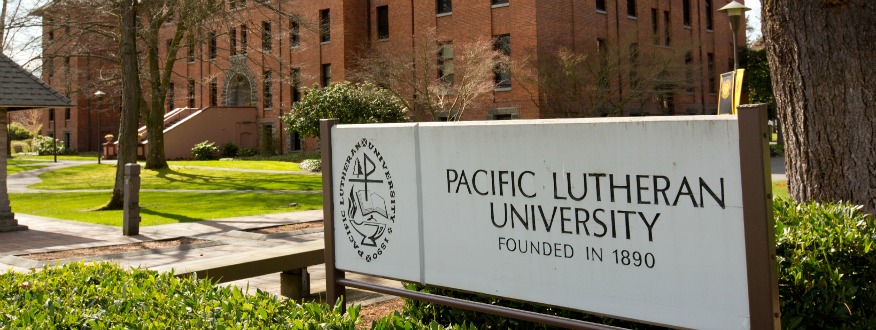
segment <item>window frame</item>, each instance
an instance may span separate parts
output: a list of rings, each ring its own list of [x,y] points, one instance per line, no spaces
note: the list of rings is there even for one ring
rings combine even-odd
[[[502,63],[497,63],[494,69],[494,76],[495,90],[501,91],[502,90],[510,90],[512,87],[511,75],[510,68],[502,67]],[[502,53],[510,59],[511,53],[511,34],[502,34],[495,36],[493,46],[494,50]]]
[[[376,29],[377,40],[385,40],[389,39],[390,34],[389,27],[389,18],[388,5],[384,5],[376,7],[376,16],[377,20]]]
[[[636,0],[627,0],[627,17],[630,18],[637,18],[637,5]]]
[[[320,44],[331,43],[331,14],[330,9],[323,9],[319,11]]]
[[[263,82],[262,86],[263,90],[262,101],[263,109],[267,110],[273,108],[273,95],[272,70],[267,70],[263,72]]]
[[[273,39],[271,21],[262,21],[262,50],[266,52],[270,52],[273,47],[272,39]]]
[[[452,0],[436,0],[436,15],[440,16],[451,15],[452,13]]]

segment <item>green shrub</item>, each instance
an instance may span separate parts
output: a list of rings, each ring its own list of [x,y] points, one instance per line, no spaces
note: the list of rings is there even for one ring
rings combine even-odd
[[[253,157],[257,155],[258,155],[258,150],[253,148],[241,148],[238,152],[238,156],[241,157]]]
[[[25,127],[21,124],[17,122],[12,122],[7,126],[8,132],[8,138],[12,141],[16,141],[25,140],[33,138],[33,134]]]
[[[25,140],[21,141],[10,141],[12,150],[13,153],[22,153],[31,152],[31,142],[33,142],[28,140]]]
[[[876,329],[876,255],[873,250],[873,242],[876,237],[876,228],[873,217],[862,212],[856,207],[849,204],[833,204],[799,203],[777,198],[774,202],[774,212],[776,223],[778,276],[783,329],[803,328],[810,329],[834,328],[851,329]]]
[[[370,83],[355,84],[348,82],[334,84],[324,88],[317,86],[307,90],[302,100],[296,103],[291,112],[283,116],[282,120],[288,125],[287,129],[291,132],[298,132],[305,136],[315,137],[319,135],[319,119],[332,118],[338,118],[341,124],[387,123],[402,122],[406,121],[407,110],[399,99],[389,92]]]
[[[771,144],[770,147],[770,156],[773,157],[784,157],[784,145],[782,144]]]
[[[223,157],[230,158],[236,157],[238,155],[239,147],[235,144],[234,143],[230,141],[223,145],[222,149],[222,153]]]
[[[460,325],[450,325],[445,327],[434,321],[428,323],[424,323],[420,320],[407,316],[405,316],[396,311],[391,315],[385,316],[371,323],[371,329],[375,330],[404,329],[451,330],[476,330],[477,328],[472,325],[468,325],[464,324]]]
[[[321,160],[319,159],[307,159],[298,164],[301,169],[313,172],[319,172],[321,169]]]
[[[213,142],[204,141],[197,144],[192,148],[192,158],[196,160],[212,160],[217,158],[216,155],[218,153],[218,149]]]
[[[227,329],[354,329],[359,309],[354,305],[347,314],[339,314],[340,305],[330,306],[317,303],[297,304],[293,301],[279,299],[274,295],[258,290],[253,294],[248,294],[235,287],[218,287],[208,281],[176,278],[170,274],[138,269],[125,270],[114,264],[106,263],[90,264],[74,263],[26,273],[7,272],[0,277],[0,329],[108,329]]]
[[[63,141],[54,139],[50,137],[46,136],[36,136],[33,140],[34,147],[39,155],[51,155],[56,154],[61,155],[65,153],[66,149],[64,145]]]

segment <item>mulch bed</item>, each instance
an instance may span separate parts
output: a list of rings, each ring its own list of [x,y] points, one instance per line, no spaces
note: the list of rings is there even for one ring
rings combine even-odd
[[[395,298],[366,306],[362,306],[359,316],[360,316],[360,321],[357,325],[357,329],[370,329],[372,322],[377,320],[387,315],[391,315],[393,312],[397,311],[401,312],[405,301],[401,298]]]
[[[313,222],[308,222],[292,224],[270,227],[253,229],[245,230],[243,231],[254,233],[263,234],[267,234],[282,233],[305,229],[316,228],[323,228],[323,221],[311,221]]]
[[[80,257],[104,255],[154,249],[194,244],[208,242],[207,240],[198,239],[187,237],[180,237],[171,239],[143,242],[115,245],[76,249],[48,252],[29,254],[19,256],[29,259],[41,261],[74,258]]]

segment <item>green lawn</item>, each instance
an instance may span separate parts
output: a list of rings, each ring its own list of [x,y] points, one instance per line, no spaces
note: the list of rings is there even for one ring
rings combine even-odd
[[[221,161],[217,160],[203,161],[168,161],[169,166],[200,166],[220,168],[243,169],[273,170],[284,171],[302,171],[300,168],[298,163],[283,161],[263,160],[243,160]]]
[[[789,197],[788,192],[787,181],[773,181],[772,186],[773,194],[774,198],[783,198],[788,199]]]
[[[27,165],[30,164],[34,164],[45,163],[41,161],[24,160],[18,159],[8,159],[7,162],[7,175],[9,175],[20,172],[24,171],[37,169],[42,168],[47,166],[37,165]]]
[[[141,170],[141,189],[165,189],[178,190],[183,189],[206,190],[321,190],[321,177],[316,175],[305,175],[258,173],[182,168],[170,166],[172,168],[158,171],[148,170]],[[116,166],[111,164],[91,164],[64,168],[39,175],[43,182],[30,186],[35,189],[60,190],[91,189],[113,189]]]
[[[59,160],[74,160],[79,161],[83,160],[90,161],[97,161],[97,157],[96,152],[95,154],[65,155],[58,155],[57,158]],[[38,160],[45,161],[54,161],[54,155],[16,155],[12,157],[15,159]]]
[[[140,196],[141,218],[141,226],[145,226],[253,215],[322,209],[322,196],[318,194],[279,194],[233,193],[218,194],[206,193],[157,193],[141,192]],[[10,194],[11,207],[15,212],[39,216],[116,226],[122,226],[122,210],[110,211],[94,211],[90,210],[106,203],[110,197],[109,193],[59,193],[55,194]],[[300,204],[296,207],[288,207],[292,202]]]

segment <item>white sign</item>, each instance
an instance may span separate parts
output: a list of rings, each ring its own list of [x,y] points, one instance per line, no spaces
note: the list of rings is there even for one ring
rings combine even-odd
[[[749,328],[749,318],[737,123],[735,117],[636,118],[338,126],[333,129],[336,259],[340,269],[542,303],[671,326],[698,328]]]

